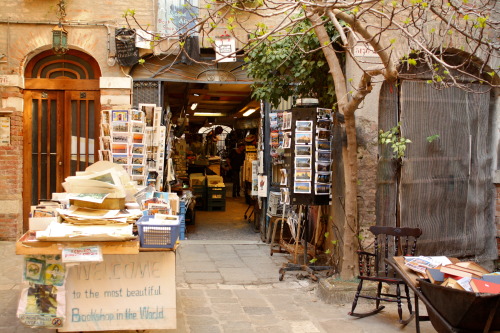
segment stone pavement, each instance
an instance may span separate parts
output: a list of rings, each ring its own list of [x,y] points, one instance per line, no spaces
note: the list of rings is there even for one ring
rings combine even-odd
[[[168,333],[243,333],[248,332],[327,333],[332,332],[365,333],[415,332],[414,320],[406,328],[398,324],[396,306],[392,304],[387,305],[386,309],[374,316],[358,319],[347,315],[351,304],[332,305],[322,302],[317,295],[318,284],[307,279],[297,279],[298,272],[287,272],[283,281],[278,281],[278,271],[282,264],[288,261],[284,254],[269,255],[269,245],[256,241],[203,241],[187,240],[182,242],[177,252],[177,330],[157,330],[149,332]],[[16,317],[16,309],[21,286],[21,265],[22,257],[14,254],[14,242],[0,242],[0,255],[2,262],[0,281],[0,294],[2,301],[0,307],[0,332],[55,332],[50,330],[28,328],[19,323]],[[429,322],[421,323],[421,333],[435,332]],[[365,309],[369,304],[362,304],[358,306]]]

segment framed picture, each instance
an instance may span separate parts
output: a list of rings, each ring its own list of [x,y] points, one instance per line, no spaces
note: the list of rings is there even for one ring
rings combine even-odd
[[[317,172],[316,175],[316,183],[325,184],[329,184],[331,183],[331,179],[332,173],[330,172]]]
[[[139,110],[131,110],[130,112],[131,116],[131,120],[134,121],[144,122],[145,120],[144,112]]]
[[[129,120],[128,114],[128,110],[112,110],[111,121],[116,122],[128,122]]]
[[[309,182],[295,182],[294,185],[294,193],[299,193],[306,194],[311,193],[311,183]]]
[[[45,280],[45,260],[40,260],[35,258],[25,257],[24,268],[24,276],[25,280],[39,284],[43,284]]]
[[[319,150],[317,151],[316,152],[316,159],[319,163],[320,161],[324,162],[330,162],[331,160],[331,152],[329,151],[323,151]]]
[[[301,156],[299,157],[295,157],[295,169],[311,169],[312,164],[312,157],[309,157]]]
[[[295,155],[298,156],[311,156],[312,154],[312,146],[310,145],[296,145],[295,148]]]
[[[313,140],[313,137],[312,132],[296,132],[295,135],[295,143],[298,144],[312,144]]]
[[[113,159],[112,162],[116,164],[119,164],[124,165],[128,164],[128,155],[126,154],[112,154]]]
[[[127,150],[128,146],[126,143],[112,143],[112,153],[115,154],[127,154]]]
[[[128,133],[129,131],[129,123],[127,122],[112,122],[111,125],[111,131],[114,132]]]
[[[312,173],[311,169],[296,169],[295,172],[294,180],[297,181],[301,182],[306,181],[311,181],[312,179]]]
[[[319,172],[330,172],[331,170],[331,163],[321,162],[317,162],[316,165],[316,171]]]
[[[331,191],[331,185],[329,184],[316,184],[315,187],[315,194],[318,195],[330,195]]]
[[[101,123],[104,124],[108,124],[110,123],[111,115],[111,110],[102,110],[101,115]]]
[[[317,140],[316,142],[316,146],[317,150],[322,150],[331,151],[331,144],[329,140]]]
[[[317,118],[320,119],[325,119],[330,120],[332,117],[332,111],[331,109],[321,108],[317,108]]]
[[[331,134],[332,133],[328,130],[322,129],[317,132],[317,136],[318,140],[330,140]]]
[[[146,125],[147,126],[153,126],[154,117],[154,113],[156,105],[157,104],[140,104],[138,105],[140,112],[141,110],[144,114]]]
[[[296,123],[296,132],[311,132],[313,127],[313,121],[303,120],[297,120]]]
[[[135,144],[135,143],[131,145],[131,154],[137,154],[144,155],[145,153],[145,145],[143,144]]]
[[[144,155],[132,155],[131,165],[143,165],[145,161]]]

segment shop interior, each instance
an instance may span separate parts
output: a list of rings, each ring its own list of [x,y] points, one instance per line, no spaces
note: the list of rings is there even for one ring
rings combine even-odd
[[[256,197],[251,195],[251,162],[257,159],[256,149],[260,122],[260,102],[251,100],[251,88],[249,84],[194,83],[177,82],[163,82],[163,99],[164,109],[169,111],[174,132],[171,156],[175,164],[176,181],[164,185],[181,192],[179,188],[192,190],[196,197],[196,203],[186,212],[186,239],[201,239],[205,240],[224,239],[255,240],[259,238],[258,229]],[[229,158],[239,144],[244,144],[243,152],[245,157],[239,173],[240,191],[236,192],[235,184],[236,180]],[[212,194],[214,188],[223,187],[224,194]]]

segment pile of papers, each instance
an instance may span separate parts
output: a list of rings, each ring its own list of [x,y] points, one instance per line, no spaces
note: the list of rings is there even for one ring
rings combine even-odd
[[[36,239],[44,241],[125,241],[137,238],[132,233],[132,225],[116,226],[100,225],[77,226],[64,223],[51,223],[47,229],[43,231],[36,231]]]
[[[61,217],[68,223],[76,225],[115,225],[132,223],[140,217],[143,213],[138,209],[118,210],[93,209],[82,207],[72,206],[68,209],[59,209],[58,211]]]

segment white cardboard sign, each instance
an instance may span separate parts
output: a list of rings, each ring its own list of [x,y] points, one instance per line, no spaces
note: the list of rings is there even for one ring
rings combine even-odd
[[[124,330],[176,329],[176,297],[175,274],[175,252],[171,251],[164,252],[141,252],[137,255],[104,255],[104,261],[99,263],[83,263],[70,267],[66,283],[66,319],[63,326],[58,332],[83,331]]]

